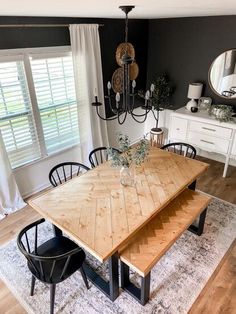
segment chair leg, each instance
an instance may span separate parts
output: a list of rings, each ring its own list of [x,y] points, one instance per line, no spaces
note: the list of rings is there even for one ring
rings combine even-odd
[[[50,314],[53,314],[54,312],[55,295],[56,284],[50,284]]]
[[[36,278],[32,275],[31,284],[30,296],[33,296],[34,295],[34,291]]]
[[[89,288],[89,286],[86,274],[83,268],[83,266],[81,266],[80,270],[79,268],[82,277],[87,288],[88,290]]]

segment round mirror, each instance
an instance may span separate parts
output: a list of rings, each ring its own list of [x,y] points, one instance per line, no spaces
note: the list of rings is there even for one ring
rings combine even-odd
[[[217,95],[227,99],[232,98],[236,98],[236,49],[232,49],[223,53],[216,58],[213,62],[210,68],[209,73],[209,83],[212,89]]]

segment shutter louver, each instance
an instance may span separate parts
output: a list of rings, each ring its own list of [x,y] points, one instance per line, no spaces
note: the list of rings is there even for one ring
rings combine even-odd
[[[14,168],[37,159],[40,158],[40,149],[33,116],[32,114],[32,110],[25,73],[23,61],[6,62],[0,63],[0,127],[3,139],[11,164],[12,168]]]
[[[62,56],[44,59],[36,58],[37,59],[31,58],[31,66],[36,96],[41,118],[45,142],[47,153],[49,154],[74,145],[79,143],[78,115],[75,91],[72,57],[70,56]]]

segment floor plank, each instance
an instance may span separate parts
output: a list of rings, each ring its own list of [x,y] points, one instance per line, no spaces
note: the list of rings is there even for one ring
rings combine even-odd
[[[197,188],[200,190],[234,204],[236,204],[236,167],[229,166],[226,179],[222,177],[224,166],[224,164],[216,161],[201,157],[197,156],[197,159],[206,162],[210,164],[210,166],[204,174],[198,179],[197,184]]]
[[[235,278],[236,268],[236,239],[228,251],[218,267],[197,299],[188,314],[202,314],[206,313],[223,314],[236,314],[236,282]]]
[[[235,277],[236,269],[236,241],[235,241],[230,248],[203,290],[189,312],[191,314],[200,314],[204,313],[211,314],[236,314],[236,281]],[[197,188],[207,193],[225,200],[232,203],[236,204],[236,167],[229,166],[229,169],[227,178],[222,178],[223,168],[224,164],[201,157],[197,159],[210,163],[210,166],[206,173],[197,181]],[[40,217],[30,206],[26,206],[25,208],[7,217],[0,222],[0,245],[5,243],[14,238],[22,228]],[[26,314],[26,312],[9,290],[4,283],[0,280],[0,314]]]

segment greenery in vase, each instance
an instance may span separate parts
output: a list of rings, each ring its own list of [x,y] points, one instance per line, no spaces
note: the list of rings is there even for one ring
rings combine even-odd
[[[212,105],[210,109],[209,110],[209,115],[214,115],[216,119],[220,121],[221,122],[225,122],[234,121],[233,116],[232,118],[233,111],[232,107],[228,105],[218,104],[220,105]]]
[[[107,149],[109,155],[112,162],[112,166],[115,167],[121,166],[125,167],[129,167],[134,164],[136,165],[140,165],[143,163],[149,152],[149,141],[144,137],[135,147],[131,147],[131,145],[130,140],[128,136],[123,134],[119,134],[118,137],[119,151],[120,149],[121,153],[119,153],[115,151],[110,148]]]

